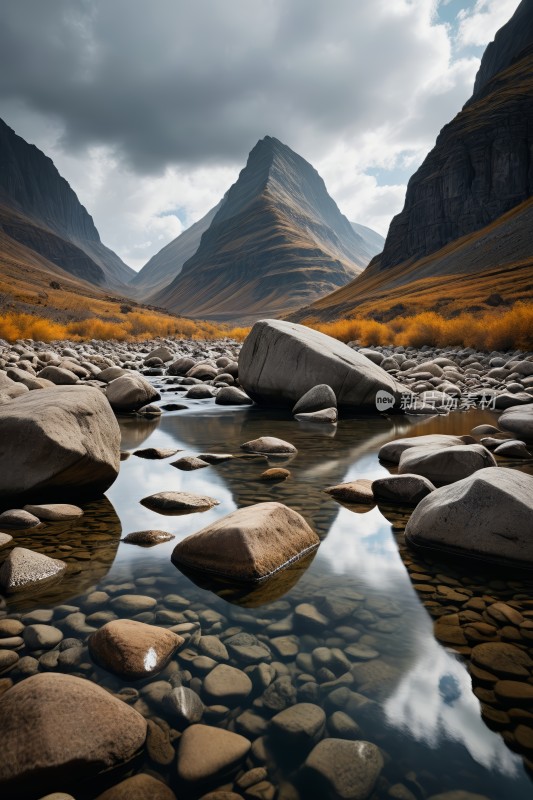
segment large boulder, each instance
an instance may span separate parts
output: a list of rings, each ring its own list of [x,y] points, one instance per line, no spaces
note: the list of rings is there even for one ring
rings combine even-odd
[[[232,580],[252,583],[266,578],[291,562],[316,549],[319,544],[319,538],[299,513],[280,503],[274,502],[263,502],[237,510],[181,541],[174,550],[172,556],[173,563],[180,568],[209,573]]]
[[[30,392],[9,403],[0,405],[0,473],[2,477],[0,484],[0,501],[9,498],[25,499],[31,502],[39,502],[98,496],[108,489],[118,475],[120,459],[120,429],[111,408],[102,393],[94,387],[78,386],[59,386],[45,391]]]
[[[293,406],[307,391],[320,384],[326,384],[334,391],[339,407],[360,408],[376,411],[377,392],[384,392],[391,396],[389,401],[384,395],[378,410],[386,410],[394,405],[399,409],[401,395],[410,392],[376,364],[338,340],[304,326],[280,320],[263,320],[256,323],[243,344],[239,358],[239,380],[245,391],[255,402]]]
[[[398,463],[403,452],[409,448],[425,446],[435,448],[440,448],[458,446],[465,444],[473,444],[477,442],[473,437],[468,435],[462,436],[457,436],[449,434],[429,434],[425,435],[401,438],[388,442],[381,446],[378,455],[380,460],[392,463]]]
[[[0,706],[0,729],[2,733],[2,757],[0,761],[0,793],[3,797],[36,796],[36,786],[40,795],[56,790],[58,786],[71,786],[131,760],[143,746],[146,738],[147,723],[139,713],[91,681],[64,674],[52,673],[40,673],[18,683],[3,694]]]
[[[408,522],[405,531],[406,540],[414,546],[436,550],[449,551],[493,561],[514,563],[522,567],[533,567],[533,476],[503,467],[490,467],[477,471],[472,475],[450,485],[437,489],[422,500],[415,509]]]
[[[527,442],[533,442],[533,402],[523,405],[510,407],[499,417],[498,423],[502,428],[515,434],[519,437]]]
[[[399,474],[410,474],[421,475],[436,485],[448,484],[466,477],[481,469],[489,467],[495,467],[497,463],[493,455],[481,444],[467,445],[463,444],[449,447],[416,447],[410,448],[403,452],[400,458],[398,469]]]
[[[112,408],[116,411],[128,412],[134,411],[156,400],[160,400],[160,395],[148,381],[140,375],[136,374],[123,375],[111,381],[107,387],[107,398]]]

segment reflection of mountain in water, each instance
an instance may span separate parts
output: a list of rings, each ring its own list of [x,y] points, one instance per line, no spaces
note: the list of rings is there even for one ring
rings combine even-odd
[[[118,420],[120,425],[121,435],[121,450],[130,450],[138,448],[157,428],[159,424],[159,417],[145,417],[134,414],[130,415],[119,415]]]
[[[39,604],[43,606],[60,604],[81,593],[100,581],[109,571],[115,558],[121,534],[121,524],[113,506],[106,497],[84,505],[84,515],[79,519],[60,522],[47,522],[40,526],[29,531],[14,532],[14,546],[24,547],[64,561],[68,564],[68,571],[59,582],[49,585],[41,591],[36,587],[28,595],[10,596],[8,600],[10,610],[34,608],[37,596]],[[5,548],[1,551],[2,559],[8,555],[9,548]]]

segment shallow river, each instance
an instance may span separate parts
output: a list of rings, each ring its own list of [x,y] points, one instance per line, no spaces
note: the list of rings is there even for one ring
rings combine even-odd
[[[138,618],[164,625],[200,618],[203,633],[249,632],[271,647],[274,661],[281,662],[299,693],[298,697],[323,706],[329,718],[334,711],[344,711],[353,723],[350,736],[377,743],[385,754],[386,766],[373,797],[384,799],[393,784],[404,784],[418,799],[458,789],[496,800],[525,800],[533,795],[532,783],[520,756],[509,749],[501,732],[491,730],[482,718],[480,706],[461,656],[440,644],[434,636],[432,619],[410,577],[409,570],[450,586],[473,586],[473,593],[508,599],[517,596],[533,599],[533,583],[517,575],[496,576],[471,565],[430,564],[404,550],[401,531],[405,516],[397,512],[386,518],[377,507],[344,508],[323,492],[326,487],[355,478],[375,478],[389,471],[376,459],[380,445],[399,436],[432,433],[468,433],[475,424],[495,421],[491,412],[472,411],[410,422],[404,418],[364,417],[345,418],[333,429],[300,424],[283,412],[223,409],[208,401],[189,401],[189,409],[166,413],[159,419],[121,418],[124,452],[147,446],[182,449],[185,456],[206,452],[238,454],[241,443],[268,434],[293,442],[299,453],[291,459],[271,459],[270,465],[285,465],[292,474],[286,482],[273,484],[258,480],[268,463],[263,458],[240,458],[193,472],[183,472],[169,465],[174,458],[158,461],[131,456],[121,463],[120,476],[102,501],[89,504],[80,522],[52,523],[28,534],[17,534],[17,541],[69,561],[72,570],[60,584],[44,593],[8,603],[8,610],[32,614],[35,609],[56,608],[54,621],[67,614],[64,603],[88,613],[107,611],[107,606],[87,607],[86,594],[99,589],[111,595],[138,593],[156,598],[159,606]],[[323,541],[314,559],[256,596],[221,598],[208,588],[200,588],[173,566],[169,558],[176,542],[237,508],[264,500],[277,500],[302,513]],[[297,797],[289,784],[296,784],[302,800],[324,797],[298,770],[304,756],[276,746],[275,735],[254,745],[255,764],[266,762],[270,781],[281,790],[281,797]],[[213,496],[221,503],[205,513],[163,517],[138,503],[146,495],[165,490],[181,490]],[[309,654],[320,645],[342,649],[353,647],[351,660],[363,666],[357,684],[345,689],[324,685],[338,676],[319,673]],[[255,692],[228,716],[210,715],[208,722],[259,737],[262,719],[273,715],[258,706]],[[147,549],[119,542],[129,532],[151,528],[163,529],[176,535],[176,540]],[[116,690],[137,684],[120,682],[92,664],[84,663],[73,670]],[[331,610],[326,624],[318,617],[301,626],[289,616],[301,603]],[[284,635],[296,636],[299,656],[278,654],[271,640]],[[175,766],[165,767],[148,760],[138,767],[159,771],[174,788]],[[165,713],[146,704],[136,706],[156,717],[165,718]],[[255,723],[239,717],[249,708],[254,713],[257,730],[251,733]],[[175,399],[175,393],[166,390],[163,402]],[[199,688],[201,675],[193,679],[193,687]],[[190,669],[177,655],[180,669]]]

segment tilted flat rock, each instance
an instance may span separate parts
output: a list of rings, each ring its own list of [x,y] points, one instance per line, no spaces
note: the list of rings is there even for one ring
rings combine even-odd
[[[433,483],[437,485],[447,484],[464,478],[480,469],[496,466],[496,461],[490,451],[481,445],[457,445],[449,447],[414,447],[407,450],[401,455],[398,469],[399,474],[417,474],[425,477]]]
[[[171,515],[186,512],[202,511],[219,504],[220,501],[208,496],[202,496],[184,492],[161,492],[144,498],[140,501],[143,505],[159,513]]]
[[[338,413],[336,407],[329,408],[317,411],[311,412],[298,413],[294,415],[298,421],[315,423],[320,424],[336,424],[338,420]]]
[[[147,380],[137,374],[128,374],[117,378],[110,382],[107,387],[107,398],[112,408],[117,411],[134,411],[142,407],[160,399],[160,395]]]
[[[533,539],[531,522],[533,515],[533,477],[519,471],[502,467],[493,467],[483,469],[464,479],[435,490],[420,502],[409,519],[405,531],[406,540],[416,546],[439,550],[447,550],[490,560],[515,563],[523,567],[533,566]]]
[[[25,529],[34,527],[40,524],[39,518],[26,509],[10,509],[0,513],[0,529]]]
[[[426,496],[430,493],[435,490],[435,486],[426,478],[422,476],[413,474],[403,474],[401,475],[392,475],[382,478],[377,479],[372,482],[372,489],[375,500],[393,503],[412,505],[416,505]]]
[[[164,668],[174,653],[185,642],[182,637],[167,629],[133,620],[119,619],[107,623],[89,637],[89,650],[93,658],[99,665],[123,678],[135,680],[156,674]]]
[[[77,506],[69,504],[56,503],[52,504],[28,505],[24,506],[24,510],[36,516],[39,520],[56,521],[67,520],[79,518],[83,515],[83,510]]]
[[[58,785],[80,781],[129,761],[144,745],[147,727],[145,719],[137,712],[91,681],[64,674],[43,673],[28,678],[16,684],[3,694],[0,706],[0,724],[3,756],[0,762],[0,790],[6,798],[37,786],[42,793],[57,789]]]
[[[10,553],[0,568],[0,589],[7,594],[23,590],[61,576],[67,570],[67,564],[60,560],[51,558],[45,555],[25,548],[15,547]]]
[[[297,452],[297,448],[290,443],[276,437],[264,436],[256,439],[246,442],[241,445],[241,449],[245,452],[251,453],[278,454],[293,454]]]
[[[379,459],[385,461],[393,463],[398,463],[403,452],[408,449],[414,447],[426,446],[433,447],[448,447],[466,444],[473,444],[477,441],[471,436],[457,436],[445,434],[431,434],[427,435],[417,436],[396,439],[383,445],[380,449],[378,455]]]
[[[222,775],[226,775],[237,768],[250,750],[251,744],[249,740],[238,734],[223,729],[194,723],[183,732],[179,742],[177,765],[178,777],[187,783],[206,783]]]
[[[124,780],[104,792],[95,799],[98,800],[176,800],[176,796],[172,790],[166,784],[150,775],[144,773],[140,773]]]
[[[156,545],[163,542],[169,541],[175,538],[174,534],[159,530],[146,530],[129,533],[122,541],[128,543],[148,547]]]
[[[507,409],[498,419],[498,423],[502,428],[515,434],[519,437],[527,442],[533,442],[533,402],[519,406],[513,406]]]
[[[300,325],[279,320],[261,320],[255,324],[243,344],[239,358],[239,379],[244,389],[251,398],[259,403],[292,405],[311,389],[321,383],[327,383],[335,395],[339,407],[363,408],[376,411],[376,396],[378,391],[387,391],[399,407],[401,394],[410,392],[395,380],[383,369],[345,344],[322,333]]]
[[[292,409],[292,414],[295,415],[302,413],[310,413],[332,408],[336,408],[337,402],[335,394],[332,388],[326,384],[319,384],[305,392]]]
[[[113,482],[118,475],[120,454],[120,429],[108,403],[98,388],[82,386],[63,386],[43,391],[30,392],[12,402],[0,406],[0,425],[2,432],[0,443],[0,471],[2,475],[0,498],[11,497],[23,498],[33,503],[74,496],[95,497],[103,493]]]
[[[347,503],[374,503],[374,498],[372,488],[372,481],[368,479],[360,479],[349,482],[330,487],[324,490],[337,500]]]
[[[265,502],[239,509],[181,541],[173,551],[172,560],[176,566],[214,574],[238,581],[251,582],[259,581],[277,571],[290,562],[315,549],[319,543],[318,537],[301,515],[281,503]]]

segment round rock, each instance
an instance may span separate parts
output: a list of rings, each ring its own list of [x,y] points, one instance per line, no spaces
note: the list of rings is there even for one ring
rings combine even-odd
[[[371,794],[385,762],[377,745],[363,741],[352,741],[332,738],[323,740],[316,745],[309,755],[305,763],[306,767],[320,780],[324,783],[329,794],[340,800],[366,800]]]
[[[224,664],[218,664],[206,677],[204,683],[204,690],[206,694],[213,703],[225,705],[238,704],[244,700],[252,692],[252,682],[246,673],[234,667]]]
[[[138,774],[122,781],[98,796],[95,800],[176,800],[176,795],[167,785],[148,774]]]
[[[56,521],[69,520],[78,518],[83,515],[83,510],[77,506],[68,504],[55,503],[57,504],[25,505],[24,510],[36,516],[39,520]]]
[[[142,531],[138,531],[128,534],[122,541],[131,544],[149,547],[171,540],[175,538],[174,534],[159,530],[146,530]]]
[[[324,730],[326,715],[320,706],[310,703],[297,703],[274,716],[271,721],[272,727],[278,736],[285,740],[287,744],[297,747],[310,746],[320,738]]]
[[[250,750],[251,744],[245,737],[226,730],[210,726],[195,724],[187,728],[182,735],[179,745],[177,763],[177,770],[179,778],[189,784],[206,783],[214,780],[220,776],[225,776],[237,769]]]
[[[184,640],[181,636],[167,629],[133,620],[118,619],[107,623],[89,637],[89,649],[92,657],[101,666],[125,679],[141,679],[158,673],[165,667],[176,650],[183,644]]]
[[[161,492],[144,498],[140,502],[146,507],[159,513],[169,515],[206,510],[220,503],[213,497],[196,495],[191,493],[183,492]]]

